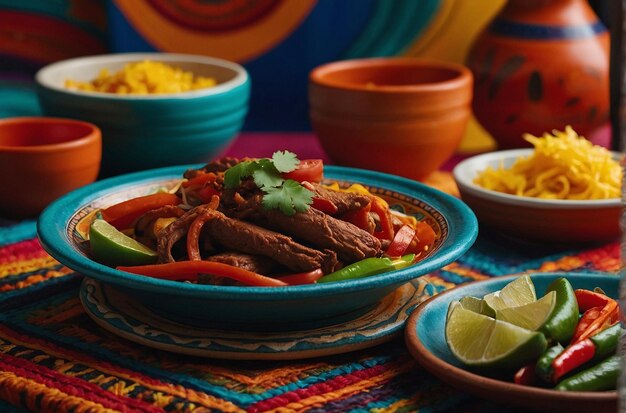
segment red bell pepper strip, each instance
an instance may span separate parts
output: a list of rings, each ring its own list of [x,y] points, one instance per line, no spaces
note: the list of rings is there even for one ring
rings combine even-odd
[[[580,311],[585,312],[590,309],[594,307],[604,307],[610,301],[615,301],[603,294],[597,293],[593,291],[582,289],[578,289],[574,291]]]
[[[209,274],[229,278],[250,286],[275,287],[289,285],[283,281],[223,263],[207,261],[180,261],[171,263],[136,266],[121,266],[117,267],[118,270],[140,275],[167,280],[178,281],[197,281],[198,274]]]
[[[308,272],[292,274],[284,276],[278,277],[279,280],[284,282],[289,285],[294,285],[313,284],[324,275],[323,271],[321,269],[317,269],[312,271]]]
[[[522,367],[518,370],[514,376],[514,383],[521,385],[531,385],[536,382],[535,367],[534,363]]]
[[[316,209],[327,214],[332,215],[336,214],[339,208],[331,201],[327,199],[318,197],[313,197],[311,207]]]
[[[101,211],[102,218],[117,229],[122,230],[131,227],[134,221],[143,214],[151,210],[168,205],[177,205],[181,203],[181,199],[176,195],[168,193],[156,193],[149,195],[135,198],[113,205]]]
[[[403,225],[396,233],[393,240],[387,249],[385,253],[387,256],[394,257],[400,257],[404,255],[411,244],[416,234],[415,229],[408,225]]]
[[[552,364],[553,376],[552,378],[554,383],[557,383],[561,377],[589,361],[595,356],[595,344],[589,339],[584,339],[569,346],[559,355],[555,358]]]
[[[380,229],[374,231],[374,236],[380,239],[387,240],[393,240],[394,236],[394,232],[391,215],[387,206],[376,196],[372,196],[370,204],[371,206],[371,212],[376,213],[379,218],[379,225]]]
[[[429,224],[424,221],[418,221],[415,226],[416,235],[414,239],[412,244],[407,251],[407,253],[412,253],[419,254],[428,251],[432,247],[434,243],[436,238],[436,234],[433,228]]]
[[[192,261],[201,260],[201,257],[199,249],[199,240],[201,231],[205,223],[215,216],[211,214],[201,214],[193,221],[188,230],[187,235],[186,243],[188,258]],[[211,200],[205,207],[205,208],[213,210],[217,209],[220,200],[218,196],[214,195]]]
[[[216,174],[212,173],[200,173],[195,176],[187,181],[183,182],[182,185],[184,188],[204,186],[208,183],[214,182],[217,176]]]
[[[345,221],[349,222],[361,229],[366,231],[371,234],[373,231],[372,225],[370,225],[370,219],[369,215],[371,208],[371,203],[364,207],[357,210],[349,211],[341,215],[341,219]]]

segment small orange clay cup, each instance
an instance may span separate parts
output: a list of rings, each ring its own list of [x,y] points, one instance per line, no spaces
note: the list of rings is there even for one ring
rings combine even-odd
[[[34,217],[55,199],[74,189],[92,182],[97,178],[101,159],[101,132],[95,125],[80,121],[56,118],[34,117],[0,119],[0,216],[14,218]]]
[[[322,146],[330,158],[338,164],[360,168],[377,170],[414,179],[421,180],[436,170],[450,158],[460,143],[470,117],[473,80],[471,72],[462,65],[437,61],[408,58],[376,58],[340,61],[321,66],[311,71],[309,79],[309,94],[310,116],[313,128]]]

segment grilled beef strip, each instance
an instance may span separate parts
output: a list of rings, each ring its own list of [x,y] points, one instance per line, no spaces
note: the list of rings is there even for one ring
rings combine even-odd
[[[250,223],[230,218],[218,211],[209,212],[215,214],[215,218],[208,221],[204,230],[212,241],[229,249],[269,257],[295,272],[303,272],[310,271],[320,268],[326,273],[332,272],[338,264],[336,252],[328,250],[320,251],[303,245],[295,241],[290,237]]]
[[[207,164],[201,168],[197,170],[195,169],[191,169],[184,172],[183,176],[188,179],[195,177],[199,172],[214,172],[212,173],[224,172],[231,167],[244,160],[249,158],[240,159],[232,157],[223,157]]]
[[[348,222],[340,220],[313,208],[288,216],[277,210],[271,209],[265,209],[262,205],[262,196],[255,196],[239,206],[235,213],[239,216],[243,216],[252,220],[257,224],[270,229],[284,233],[318,248],[336,251],[338,258],[345,262],[354,262],[370,257],[382,255],[381,242],[376,237]]]
[[[209,256],[205,259],[208,261],[218,262],[241,268],[256,273],[265,275],[269,274],[279,266],[276,261],[265,256],[257,255],[253,255],[235,251],[228,251]]]
[[[260,227],[251,223],[230,218],[218,211],[201,206],[188,212],[163,230],[159,232],[157,250],[160,262],[170,262],[175,261],[170,251],[174,244],[186,234],[191,223],[202,214],[209,214],[212,218],[207,220],[204,226],[203,231],[213,243],[221,245],[225,248],[271,258],[294,272],[303,272],[310,271],[320,268],[326,273],[332,272],[338,264],[335,252],[329,250],[321,251],[308,247],[298,243],[288,236]]]
[[[175,260],[172,254],[172,249],[175,243],[182,239],[187,233],[194,220],[204,213],[208,208],[202,205],[188,211],[176,220],[160,231],[156,234],[157,238],[157,247],[158,263],[174,262]]]

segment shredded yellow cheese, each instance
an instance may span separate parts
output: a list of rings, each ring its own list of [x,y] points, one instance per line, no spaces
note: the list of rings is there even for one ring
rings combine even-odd
[[[613,159],[611,152],[600,146],[595,145],[578,134],[568,125],[563,132],[554,130],[553,134],[545,133],[541,138],[525,133],[524,138],[535,146],[532,156],[517,159],[509,169],[505,169],[502,164],[496,169],[489,167],[474,178],[474,183],[484,188],[513,195],[551,199],[585,200],[617,198],[621,196],[622,170],[619,163]]]
[[[184,92],[199,89],[212,87],[216,85],[216,79],[209,77],[196,76],[192,73],[164,63],[147,60],[126,64],[122,70],[112,74],[106,69],[102,69],[98,77],[89,82],[81,82],[68,79],[65,83],[65,87],[77,90],[121,94],[136,94],[140,95]]]

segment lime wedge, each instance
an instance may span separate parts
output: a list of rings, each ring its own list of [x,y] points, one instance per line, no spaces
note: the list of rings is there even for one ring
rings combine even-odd
[[[533,302],[537,300],[534,285],[528,275],[523,275],[508,284],[501,290],[488,294],[483,298],[485,301],[492,309],[497,310],[504,308],[522,306]]]
[[[141,265],[154,263],[157,258],[157,253],[134,239],[124,234],[102,219],[96,219],[90,226],[89,234],[90,246],[91,252],[95,260],[111,266],[126,265]]]
[[[537,359],[546,349],[547,343],[543,334],[525,329],[510,323],[492,318],[466,309],[458,302],[453,302],[449,311],[449,317],[446,323],[445,330],[446,341],[452,353],[462,362],[466,365],[494,369],[516,368]]]
[[[533,331],[540,329],[550,317],[554,310],[556,305],[556,293],[552,291],[543,297],[531,303],[516,307],[503,308],[496,311],[496,319],[508,322]]]
[[[459,302],[464,308],[477,313],[489,316],[490,317],[495,317],[496,314],[494,310],[482,299],[470,296],[467,296],[462,298]]]

